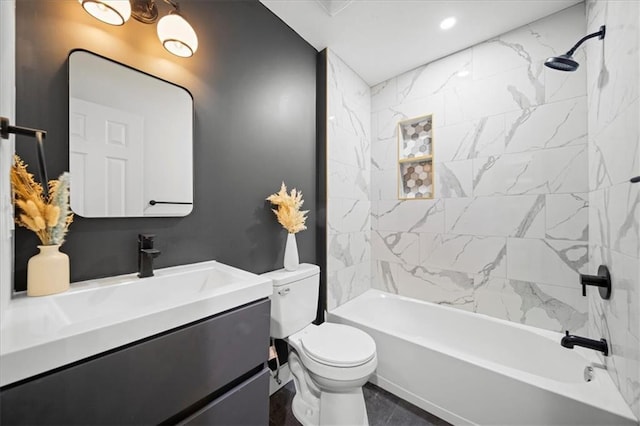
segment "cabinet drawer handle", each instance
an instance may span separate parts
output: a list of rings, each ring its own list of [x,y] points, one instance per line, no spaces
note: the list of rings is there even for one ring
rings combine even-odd
[[[283,296],[289,293],[290,291],[290,287],[289,289],[288,287],[278,291],[278,294],[282,296]]]

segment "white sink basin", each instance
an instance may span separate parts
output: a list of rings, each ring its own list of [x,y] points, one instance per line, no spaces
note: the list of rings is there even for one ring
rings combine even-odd
[[[135,341],[245,304],[271,295],[272,289],[270,279],[213,261],[155,270],[155,277],[141,279],[134,274],[73,283],[69,291],[55,295],[40,297],[19,296],[11,301],[9,307],[0,317],[0,387],[8,384]]]

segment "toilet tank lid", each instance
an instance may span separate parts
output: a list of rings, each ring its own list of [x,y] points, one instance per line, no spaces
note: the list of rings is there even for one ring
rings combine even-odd
[[[276,287],[289,284],[319,274],[320,270],[317,265],[303,263],[299,265],[297,270],[293,271],[289,271],[282,269],[268,272],[261,275],[270,279],[273,281],[273,286]]]

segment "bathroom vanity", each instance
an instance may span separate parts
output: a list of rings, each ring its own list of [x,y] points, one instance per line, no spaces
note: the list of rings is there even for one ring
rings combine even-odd
[[[2,318],[0,365],[2,384],[0,391],[0,424],[230,424],[259,425],[268,424],[268,370],[266,366],[269,331],[271,281],[213,261],[156,271],[156,277],[137,281],[128,276],[80,283],[67,293],[43,298],[18,299]],[[143,294],[153,285],[154,295],[175,288],[156,300],[148,293],[145,302],[136,300],[136,292]],[[33,332],[32,326],[47,327],[47,333]],[[36,313],[33,306],[36,302],[42,312]]]

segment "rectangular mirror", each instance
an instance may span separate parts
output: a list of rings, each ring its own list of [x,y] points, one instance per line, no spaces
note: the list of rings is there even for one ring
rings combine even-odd
[[[185,216],[193,210],[193,99],[186,89],[84,50],[75,50],[69,56],[69,163],[71,179],[70,198],[72,210],[78,215],[91,218],[104,217],[138,217]]]

